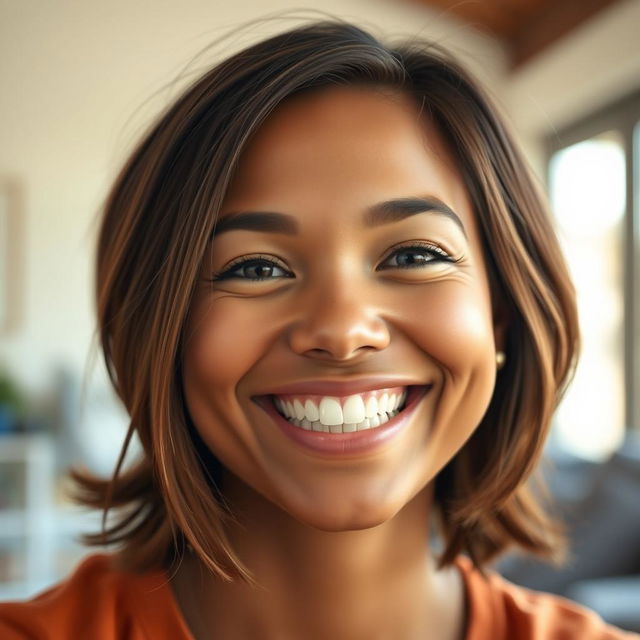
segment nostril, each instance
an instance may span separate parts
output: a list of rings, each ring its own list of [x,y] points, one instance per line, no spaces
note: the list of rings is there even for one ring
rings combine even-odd
[[[319,348],[311,348],[313,349],[309,349],[307,353],[318,356],[332,357],[332,354],[327,350]]]

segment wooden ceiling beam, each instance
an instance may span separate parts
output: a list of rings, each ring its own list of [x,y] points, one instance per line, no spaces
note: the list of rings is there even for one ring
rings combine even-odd
[[[506,42],[512,68],[517,68],[526,62],[584,22],[606,7],[613,4],[619,0],[564,0],[540,5],[540,10],[523,23],[507,37]]]
[[[620,0],[404,0],[441,10],[444,15],[448,14],[496,37],[503,43],[508,52],[512,68],[517,68],[603,9]]]

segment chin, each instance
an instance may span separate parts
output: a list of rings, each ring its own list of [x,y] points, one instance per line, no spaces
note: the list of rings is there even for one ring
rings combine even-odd
[[[311,511],[303,510],[289,511],[290,515],[300,522],[320,531],[327,532],[335,532],[358,531],[376,527],[392,519],[400,510],[389,507],[385,508],[381,504],[371,505],[333,505],[325,510],[318,508],[317,503]]]

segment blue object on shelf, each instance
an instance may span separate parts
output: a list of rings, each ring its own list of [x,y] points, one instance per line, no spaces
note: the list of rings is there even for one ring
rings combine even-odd
[[[13,433],[16,429],[17,424],[17,420],[15,415],[13,411],[8,407],[4,405],[0,405],[0,434],[9,433]]]

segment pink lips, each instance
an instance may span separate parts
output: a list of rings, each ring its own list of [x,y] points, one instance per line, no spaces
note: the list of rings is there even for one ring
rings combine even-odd
[[[420,400],[430,389],[432,385],[409,386],[405,408],[398,414],[383,425],[375,428],[350,433],[332,434],[323,432],[309,431],[293,425],[278,413],[269,396],[261,396],[255,400],[269,415],[284,434],[299,445],[315,453],[333,456],[360,455],[371,452],[391,440],[402,431],[413,414]],[[301,392],[303,388],[295,390]]]

